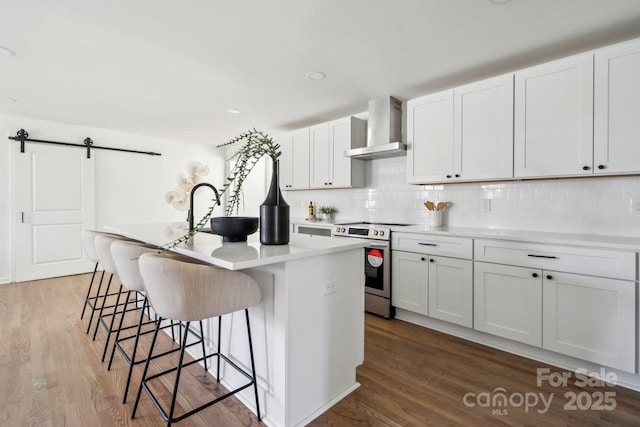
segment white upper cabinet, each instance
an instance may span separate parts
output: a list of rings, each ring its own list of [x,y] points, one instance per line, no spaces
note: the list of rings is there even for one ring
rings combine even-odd
[[[594,173],[598,174],[625,173],[640,171],[640,40],[629,42],[600,50],[595,53],[595,66],[594,97],[595,103],[594,126]]]
[[[593,53],[563,59],[522,70],[515,73],[515,115],[514,138],[514,174],[515,178],[552,176],[591,175],[593,165]]]
[[[416,184],[435,182],[442,182],[447,180],[446,176],[452,177],[453,163],[453,90],[446,91],[437,93],[411,100],[407,102],[407,162],[408,182]]]
[[[513,177],[513,74],[509,74],[408,101],[407,105],[408,161],[408,178],[410,183],[420,183],[504,179]]]
[[[464,180],[513,178],[513,106],[514,86],[513,73],[459,87],[454,90],[454,178]]]
[[[364,147],[366,143],[366,121],[353,117],[345,118],[309,127],[310,137],[310,166],[309,170],[310,182],[310,188],[337,188],[360,187],[364,186],[364,161],[343,156],[345,151],[352,148]]]
[[[331,165],[330,170],[332,178],[331,182],[334,187],[365,187],[365,162],[361,160],[349,158],[344,155],[344,151],[354,148],[358,148],[366,146],[366,121],[353,117],[349,117],[334,121],[329,123],[330,133],[330,153]]]
[[[280,183],[281,189],[286,190],[309,189],[309,129],[305,128],[300,130],[281,135],[275,138],[276,142],[280,144],[281,153],[280,160]]]
[[[327,186],[330,180],[330,163],[329,136],[329,123],[322,124],[313,126],[309,128],[310,138],[310,167],[309,172],[310,188],[321,188]]]

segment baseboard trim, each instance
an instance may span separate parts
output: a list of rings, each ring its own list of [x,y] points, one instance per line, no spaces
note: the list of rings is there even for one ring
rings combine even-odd
[[[7,284],[11,283],[10,277],[0,277],[0,285]]]

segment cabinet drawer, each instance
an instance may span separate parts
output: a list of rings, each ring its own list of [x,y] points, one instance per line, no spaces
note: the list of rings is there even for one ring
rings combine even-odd
[[[478,239],[474,241],[475,260],[503,264],[508,264],[557,271],[631,280],[635,280],[636,270],[636,254],[632,252],[553,245],[518,242],[500,241]]]
[[[473,240],[466,238],[410,233],[394,232],[392,235],[392,249],[432,255],[437,255],[467,259],[471,259],[473,252]]]

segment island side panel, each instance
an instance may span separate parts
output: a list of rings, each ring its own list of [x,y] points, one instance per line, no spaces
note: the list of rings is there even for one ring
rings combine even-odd
[[[241,270],[256,279],[261,291],[261,301],[259,305],[249,309],[256,370],[258,381],[260,406],[264,424],[274,427],[284,427],[288,425],[286,421],[286,346],[287,288],[285,263]],[[224,316],[221,340],[221,351],[228,355],[232,361],[250,373],[250,356],[247,343],[245,312],[237,312],[230,315]],[[246,378],[234,369],[226,367],[221,371],[221,383],[229,389],[240,387],[247,382]],[[251,386],[235,396],[255,413],[255,400]],[[209,319],[208,338],[212,350],[217,349],[217,319]],[[215,364],[212,363],[208,371],[215,376]]]
[[[364,359],[364,294],[363,249],[359,248],[330,254],[286,262],[288,290],[287,350],[287,425],[304,425],[336,403],[339,399],[358,386],[356,379],[356,367],[362,364]]]

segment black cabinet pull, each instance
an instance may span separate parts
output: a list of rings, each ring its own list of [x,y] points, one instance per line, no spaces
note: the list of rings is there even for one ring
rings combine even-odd
[[[421,261],[426,261],[426,258],[422,257],[421,256]]]
[[[429,246],[438,246],[434,243],[427,243],[419,242],[418,245]]]
[[[588,166],[583,166],[583,168],[582,169],[586,171],[590,169],[590,167]]]
[[[532,277],[537,278],[538,276],[538,274],[537,273],[533,273],[532,276]]]
[[[433,263],[434,262],[436,261],[433,259],[428,260]]]
[[[598,169],[599,169],[601,170],[606,168],[606,166],[604,165],[598,165]]]
[[[539,255],[532,254],[528,254],[529,257],[540,258],[552,259],[556,259],[559,257],[555,256]]]
[[[446,179],[447,178],[449,179],[453,177],[450,175],[446,175]]]
[[[550,280],[553,278],[551,275],[547,275],[546,277],[549,281]]]
[[[456,174],[454,175],[456,178],[460,177],[460,174]]]

